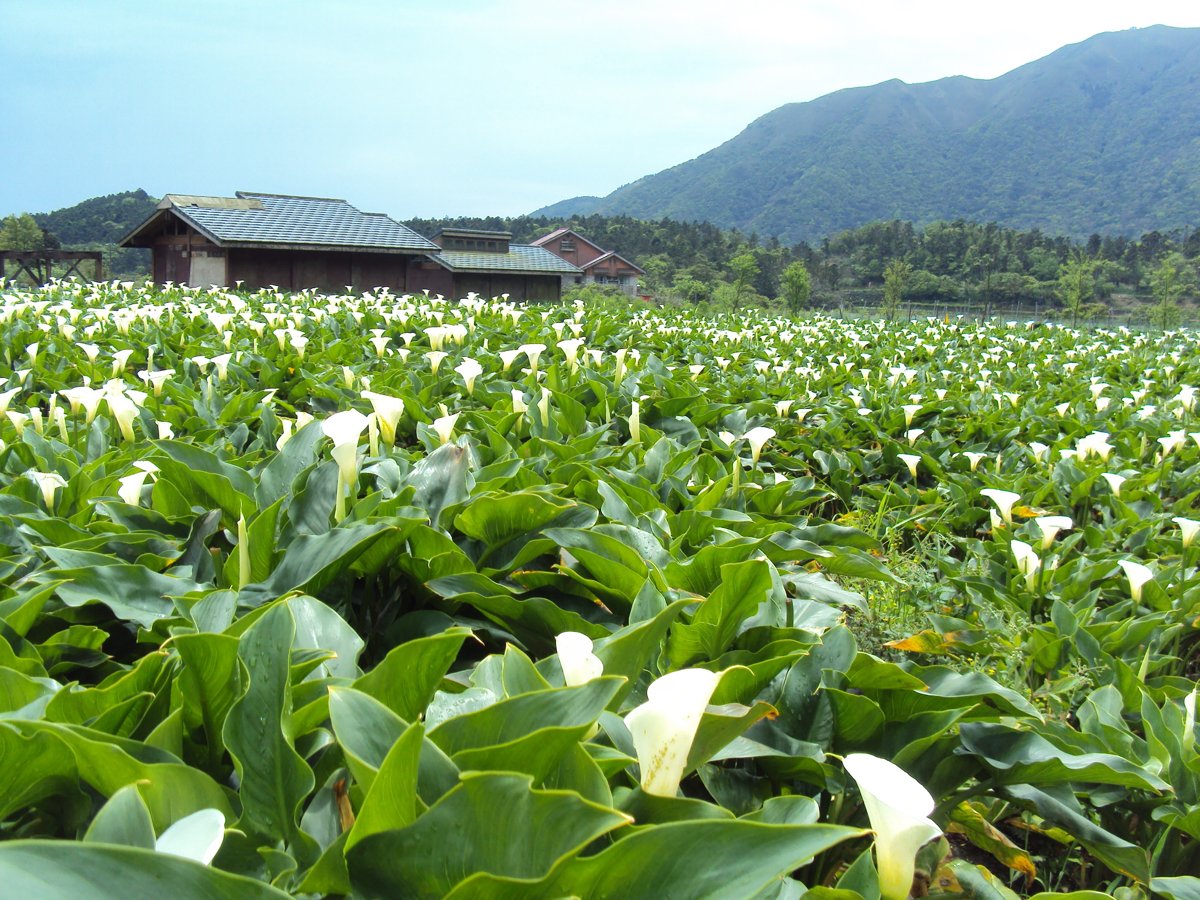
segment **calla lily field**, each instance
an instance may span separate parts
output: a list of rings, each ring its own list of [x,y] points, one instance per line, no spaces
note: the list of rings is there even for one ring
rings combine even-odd
[[[1200,899],[1200,754],[1196,726],[1200,641],[1200,409],[1200,338],[1194,331],[1077,330],[1049,322],[883,321],[709,314],[616,303],[527,305],[499,297],[255,291],[64,281],[33,290],[0,284],[0,883],[16,896],[600,898],[1012,898],[1064,893],[1084,897]]]

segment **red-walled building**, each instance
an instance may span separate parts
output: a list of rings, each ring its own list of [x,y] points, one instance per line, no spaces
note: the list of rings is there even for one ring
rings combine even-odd
[[[573,286],[592,284],[615,286],[632,297],[637,294],[638,277],[645,274],[643,269],[613,251],[607,251],[572,230],[564,227],[556,230],[532,242],[532,246],[543,248],[571,263],[581,270],[581,274],[564,278],[564,290]]]

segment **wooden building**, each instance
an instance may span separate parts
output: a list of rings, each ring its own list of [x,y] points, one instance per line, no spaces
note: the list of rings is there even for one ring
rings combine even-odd
[[[274,285],[283,290],[315,288],[327,291],[362,290],[385,286],[397,291],[410,290],[410,276],[439,246],[383,214],[364,213],[343,200],[240,192],[234,198],[166,195],[154,213],[120,242],[120,246],[152,248],[154,281],[184,283],[199,287],[238,285],[251,289]]]
[[[442,229],[431,239],[443,249],[430,258],[449,276],[449,291],[436,288],[439,293],[461,298],[472,292],[489,298],[507,294],[513,299],[544,300],[554,301],[560,299],[564,282],[582,276],[581,269],[543,248],[511,243],[511,233],[507,232],[461,229]]]
[[[472,292],[489,297],[507,294],[514,300],[558,300],[564,285],[583,277],[580,268],[543,248],[511,243],[511,233],[446,228],[429,240],[383,214],[363,213],[343,200],[240,192],[233,198],[167,195],[148,219],[123,239],[120,246],[149,247],[153,252],[153,278],[156,282],[255,289],[271,286],[284,290],[316,289],[333,292],[387,287],[397,292],[427,291],[456,299]]]
[[[613,251],[607,251],[570,229],[560,228],[532,242],[533,246],[543,248],[571,263],[580,269],[581,274],[569,281],[564,277],[564,290],[572,286],[593,284],[614,286],[631,297],[637,295],[638,277],[645,274],[640,267]]]

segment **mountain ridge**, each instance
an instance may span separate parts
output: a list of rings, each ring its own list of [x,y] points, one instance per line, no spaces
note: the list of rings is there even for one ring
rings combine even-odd
[[[920,224],[960,218],[1081,236],[1096,232],[1129,234],[1190,224],[1200,200],[1200,28],[1152,27],[1102,34],[1062,48],[993,79],[952,76],[912,85],[895,78],[869,86],[845,88],[807,102],[786,104],[752,121],[741,133],[696,158],[622,186],[586,209],[591,213],[704,221],[792,240],[815,240],[870,221],[899,218]]]

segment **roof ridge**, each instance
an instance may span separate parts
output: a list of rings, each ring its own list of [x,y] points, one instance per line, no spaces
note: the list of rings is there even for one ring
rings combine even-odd
[[[256,198],[288,199],[303,200],[311,200],[327,202],[342,203],[357,209],[344,198],[320,197],[314,196],[271,193],[239,190],[235,192],[236,197],[249,199]]]

